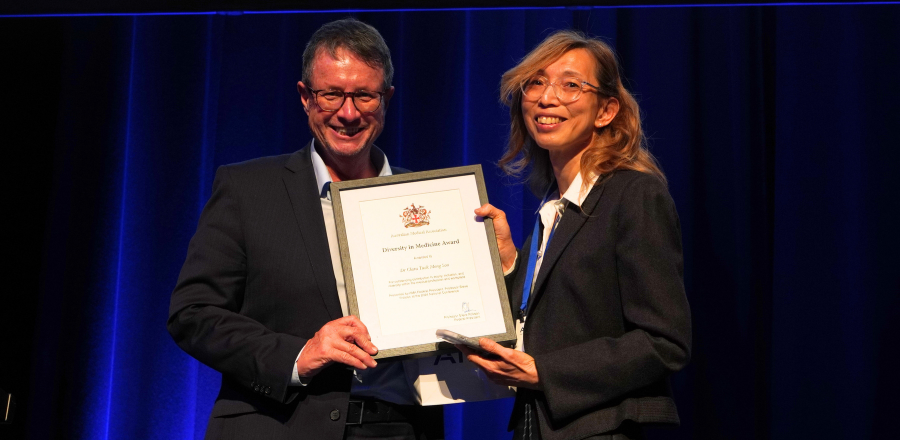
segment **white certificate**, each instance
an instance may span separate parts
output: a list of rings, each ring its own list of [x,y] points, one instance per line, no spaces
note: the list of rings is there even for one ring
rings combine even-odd
[[[335,205],[335,214],[350,311],[365,323],[374,343],[380,350],[376,358],[428,355],[450,347],[435,336],[436,329],[447,329],[472,337],[488,337],[504,344],[514,341],[515,337],[491,221],[475,217],[474,209],[487,202],[480,165],[335,183],[332,188]]]

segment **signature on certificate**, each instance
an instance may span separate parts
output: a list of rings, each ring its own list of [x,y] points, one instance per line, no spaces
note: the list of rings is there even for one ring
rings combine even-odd
[[[468,302],[462,302],[462,311],[463,313],[467,313],[475,310],[470,309],[469,304]]]

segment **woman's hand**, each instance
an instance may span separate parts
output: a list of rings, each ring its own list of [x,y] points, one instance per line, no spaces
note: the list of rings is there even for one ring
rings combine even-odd
[[[531,356],[523,352],[512,349],[506,348],[487,338],[480,338],[479,345],[491,355],[482,355],[462,345],[456,345],[466,356],[468,360],[474,363],[484,371],[488,378],[497,384],[537,390],[541,390],[541,386],[534,360]]]
[[[504,272],[509,271],[515,263],[516,259],[517,251],[512,239],[505,212],[489,204],[485,204],[479,208],[475,209],[476,216],[492,218],[500,255],[502,268]]]

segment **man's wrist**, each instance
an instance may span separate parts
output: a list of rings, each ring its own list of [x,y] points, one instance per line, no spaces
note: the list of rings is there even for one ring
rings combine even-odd
[[[292,370],[291,385],[300,386],[307,386],[313,378],[309,377],[300,376],[299,371],[299,363],[303,350],[302,348],[294,362]]]

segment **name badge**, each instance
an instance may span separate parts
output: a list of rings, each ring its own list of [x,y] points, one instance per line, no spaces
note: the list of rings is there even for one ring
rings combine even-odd
[[[525,318],[521,318],[516,320],[516,331],[517,339],[515,347],[516,350],[524,352],[524,330]]]

